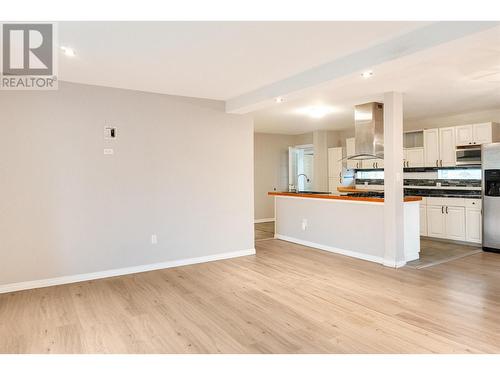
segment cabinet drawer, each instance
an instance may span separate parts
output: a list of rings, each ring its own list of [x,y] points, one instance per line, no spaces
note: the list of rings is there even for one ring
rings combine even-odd
[[[470,208],[474,208],[481,209],[482,207],[482,200],[480,199],[465,199],[465,207]]]
[[[428,197],[427,200],[427,205],[444,206],[450,206],[465,207],[465,201],[469,199],[461,198],[457,198],[435,197]]]

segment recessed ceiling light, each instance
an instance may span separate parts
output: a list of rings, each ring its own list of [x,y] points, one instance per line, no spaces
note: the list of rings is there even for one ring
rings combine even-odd
[[[285,99],[282,97],[276,97],[275,100],[276,103],[281,103],[285,102]]]
[[[321,106],[314,106],[303,108],[297,110],[297,113],[310,116],[310,117],[320,119],[318,118],[322,118],[328,114],[332,113],[334,110],[334,108],[330,106],[319,105]]]
[[[373,71],[369,70],[367,71],[365,71],[360,75],[364,78],[369,78],[373,76]]]
[[[62,46],[61,49],[65,55],[69,57],[73,57],[75,56],[75,52],[74,49],[67,47]]]

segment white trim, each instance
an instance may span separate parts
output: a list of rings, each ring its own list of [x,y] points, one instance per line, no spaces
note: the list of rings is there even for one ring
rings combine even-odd
[[[258,223],[273,222],[275,221],[275,218],[265,218],[261,219],[256,219],[255,218],[254,223]]]
[[[391,261],[384,261],[382,264],[387,267],[395,268],[399,268],[404,266],[406,265],[406,261],[401,261],[397,262]]]
[[[373,262],[381,264],[388,267],[398,268],[403,266],[407,263],[405,261],[394,263],[388,262],[382,257],[367,254],[363,254],[358,252],[333,247],[326,245],[316,243],[295,238],[278,234],[275,234],[275,239],[278,239],[322,250],[343,255],[359,259]]]
[[[158,263],[122,268],[83,274],[74,275],[15,283],[10,284],[0,285],[0,294],[5,293],[23,290],[39,288],[85,281],[137,273],[163,269],[182,266],[208,262],[244,256],[253,255],[256,253],[255,248],[250,249],[223,253],[199,257],[176,260]]]
[[[354,251],[337,248],[326,245],[316,243],[295,238],[278,234],[275,234],[275,238],[278,239],[310,247],[316,248],[322,250],[331,252],[356,258],[382,264],[385,261],[382,257],[366,254],[359,253]]]

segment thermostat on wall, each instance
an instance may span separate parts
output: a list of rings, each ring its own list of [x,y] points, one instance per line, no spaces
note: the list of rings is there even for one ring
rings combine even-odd
[[[105,140],[109,140],[116,139],[117,135],[117,128],[115,127],[109,126],[105,126],[104,129],[104,138]]]

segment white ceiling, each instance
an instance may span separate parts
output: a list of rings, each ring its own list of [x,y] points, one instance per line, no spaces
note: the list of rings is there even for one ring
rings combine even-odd
[[[77,56],[70,59],[61,54],[59,61],[59,76],[61,80],[73,82],[177,95],[224,100],[228,99],[353,52],[382,42],[428,24],[424,22],[59,22],[59,45],[74,48]]]
[[[297,134],[319,129],[339,130],[354,127],[354,105],[372,101],[382,101],[384,91],[400,91],[404,93],[404,115],[406,120],[413,120],[491,109],[500,109],[500,26],[488,30],[373,67],[374,76],[365,80],[357,73],[316,87],[296,97],[290,95],[285,103],[273,104],[269,108],[254,112],[255,131],[288,134]],[[333,107],[335,111],[321,119],[315,119],[296,113],[297,109],[324,104]]]
[[[221,100],[229,100],[340,58],[394,39],[399,36],[429,26],[431,22],[60,22],[59,27],[60,45],[75,48],[76,56],[72,58],[61,55],[59,59],[59,78],[66,81],[169,94]],[[255,130],[261,132],[297,134],[319,129],[345,129],[353,126],[353,105],[382,98],[383,92],[395,90],[405,92],[405,119],[415,119],[489,109],[500,108],[500,26],[493,28],[373,66],[374,76],[366,80],[361,78],[359,72],[286,96],[286,102],[281,104],[269,103],[264,109],[254,112]],[[295,113],[302,108],[320,104],[331,106],[336,110],[322,119],[314,119]]]

